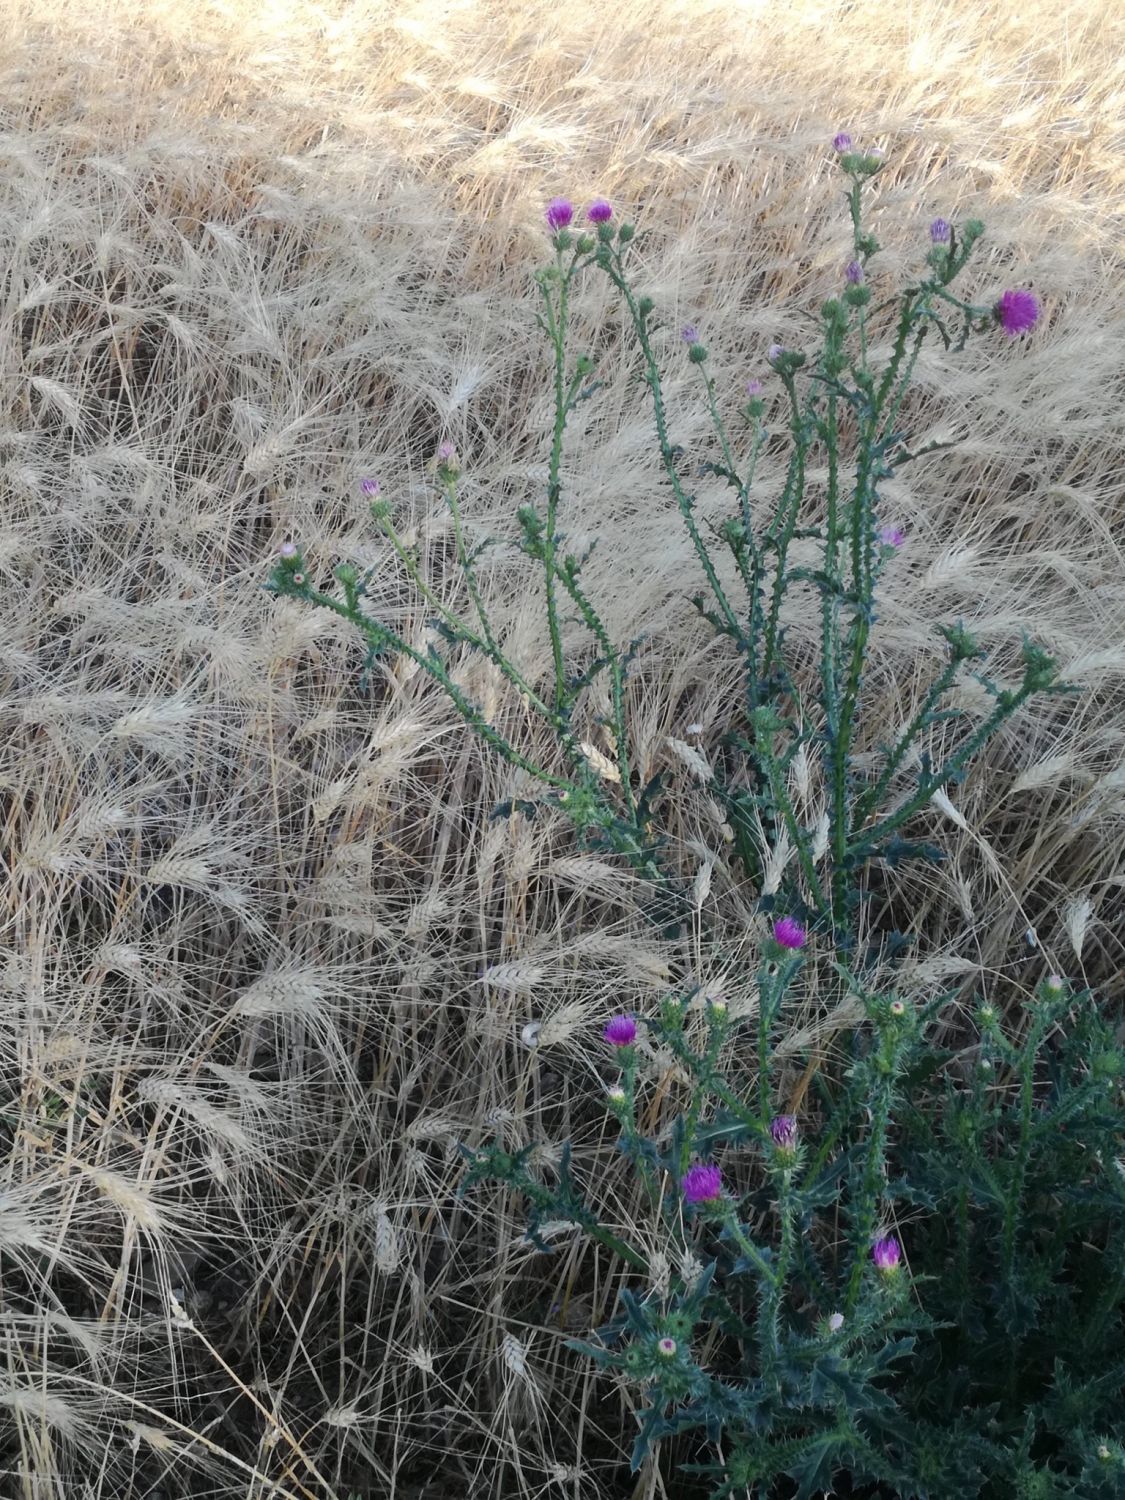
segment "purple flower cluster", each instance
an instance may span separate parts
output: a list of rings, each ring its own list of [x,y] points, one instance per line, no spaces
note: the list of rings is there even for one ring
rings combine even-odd
[[[569,226],[574,219],[574,206],[567,198],[555,197],[547,204],[546,215],[548,227],[555,233]],[[613,214],[613,207],[605,198],[597,198],[587,207],[586,216],[588,221],[598,225],[606,224]]]

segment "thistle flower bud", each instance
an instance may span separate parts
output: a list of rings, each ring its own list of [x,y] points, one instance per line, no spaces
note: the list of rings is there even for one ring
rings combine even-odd
[[[635,1019],[630,1015],[620,1015],[611,1018],[604,1028],[603,1035],[604,1039],[613,1046],[620,1047],[630,1046],[636,1041],[637,1029]]]
[[[685,1201],[689,1204],[695,1204],[717,1200],[722,1194],[722,1182],[720,1169],[714,1164],[696,1164],[691,1167],[681,1179],[681,1187]]]
[[[894,1235],[877,1238],[871,1250],[873,1262],[880,1273],[886,1277],[897,1273],[901,1258],[901,1246]]]
[[[625,243],[629,242],[633,237],[635,233],[635,226],[631,224],[627,223],[622,225],[618,233],[619,242]]]
[[[654,309],[655,304],[652,298],[648,296],[642,296],[638,302],[638,312],[642,318],[649,316]]]
[[[670,1337],[662,1337],[658,1342],[656,1347],[658,1355],[663,1359],[671,1359],[676,1355],[678,1346],[675,1340]]]
[[[787,916],[779,919],[774,923],[772,933],[775,942],[785,949],[796,950],[804,947],[807,940],[807,932],[803,925],[793,918]]]
[[[556,233],[570,224],[573,217],[573,206],[568,199],[557,197],[548,202],[546,213],[546,219],[549,228]]]
[[[798,1125],[795,1117],[790,1115],[783,1115],[772,1118],[769,1129],[772,1140],[780,1153],[787,1156],[792,1156],[796,1153],[799,1137]]]
[[[1023,289],[1010,289],[1004,292],[994,307],[994,317],[1009,338],[1014,337],[1034,327],[1040,316],[1039,302],[1031,291]]]

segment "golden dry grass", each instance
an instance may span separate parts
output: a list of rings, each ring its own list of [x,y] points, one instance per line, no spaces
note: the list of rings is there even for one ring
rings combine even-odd
[[[639,921],[637,887],[548,825],[486,821],[512,783],[419,681],[401,672],[361,699],[356,643],[336,624],[260,592],[272,552],[293,534],[321,569],[341,558],[386,563],[356,481],[376,472],[440,580],[447,532],[424,465],[443,436],[457,441],[473,533],[500,535],[489,584],[522,662],[546,666],[537,592],[510,543],[515,505],[541,493],[551,412],[530,273],[544,256],[541,207],[550,195],[604,193],[649,231],[634,263],[666,322],[674,437],[690,448],[708,428],[675,331],[697,320],[732,409],[774,339],[797,341],[837,277],[848,239],[826,141],[842,125],[888,149],[874,210],[888,282],[915,261],[934,213],[986,220],[973,295],[1033,279],[1047,317],[1030,342],[923,358],[911,414],[916,433],[965,439],[886,490],[911,539],[886,592],[869,702],[873,737],[908,714],[936,657],[933,624],[963,616],[1001,658],[1025,627],[1058,654],[1081,699],[1034,706],[983,756],[942,829],[948,866],[905,875],[895,898],[924,935],[915,984],[965,979],[1007,995],[1043,971],[1029,923],[1056,967],[1122,996],[1125,820],[1125,636],[1122,232],[1125,227],[1125,25],[1115,4],[914,3],[386,4],[12,4],[0,85],[3,406],[0,415],[0,806],[6,879],[1,913],[0,1490],[22,1500],[70,1497],[624,1495],[631,1399],[599,1384],[561,1342],[612,1308],[617,1271],[564,1229],[550,1262],[520,1244],[520,1205],[486,1193],[458,1203],[456,1144],[500,1127],[512,1142],[577,1139],[582,1167],[624,1225],[635,1208],[599,1104],[595,1022],[623,1002],[644,1011],[683,966],[751,1004],[702,944],[671,953]],[[691,619],[694,562],[662,489],[638,367],[607,285],[590,278],[575,315],[609,385],[572,423],[565,465],[568,534],[602,541],[586,577],[618,637],[650,636],[633,712],[639,764],[671,769],[690,721],[722,733],[733,670]],[[680,765],[682,857],[713,865],[710,895],[734,949],[747,911],[708,808]],[[380,604],[410,634],[424,628],[415,600],[388,564]],[[636,1494],[667,1494],[668,1465],[646,1472]],[[792,1040],[825,1025],[812,992]],[[661,1279],[663,1251],[641,1223],[632,1227]],[[725,514],[719,489],[700,495],[703,515]]]

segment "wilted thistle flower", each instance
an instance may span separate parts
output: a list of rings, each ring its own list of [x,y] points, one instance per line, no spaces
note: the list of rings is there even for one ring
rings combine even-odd
[[[901,1258],[901,1249],[896,1237],[892,1235],[878,1238],[873,1244],[871,1253],[873,1261],[877,1269],[884,1275],[890,1275],[897,1272]]]
[[[1054,995],[1061,994],[1065,987],[1065,979],[1060,975],[1056,974],[1052,974],[1045,980],[1045,986],[1048,992]]]
[[[943,244],[949,242],[951,234],[951,224],[943,218],[938,217],[930,224],[930,239],[935,244]]]
[[[607,1098],[611,1104],[618,1105],[626,1102],[626,1093],[623,1087],[617,1085],[610,1088],[607,1092]]]
[[[591,203],[586,211],[586,218],[591,222],[598,224],[606,223],[612,216],[613,212],[612,206],[605,198],[598,198]]]
[[[851,150],[853,142],[851,135],[845,131],[841,131],[834,136],[832,144],[834,149],[839,153],[844,153]]]
[[[720,1169],[712,1164],[696,1164],[690,1168],[681,1180],[681,1187],[686,1203],[693,1204],[712,1201],[719,1198],[722,1191],[722,1182]]]
[[[361,492],[366,496],[370,498],[376,498],[380,493],[380,481],[376,478],[367,477],[362,479],[360,484]]]
[[[994,307],[994,315],[1009,337],[1014,337],[1023,332],[1031,329],[1038,321],[1040,310],[1037,299],[1031,291],[1023,289],[1009,289],[1004,292]]]
[[[844,1325],[845,1319],[843,1314],[839,1312],[835,1312],[827,1319],[827,1325],[830,1332],[835,1333],[840,1331]]]
[[[630,1015],[621,1015],[611,1018],[604,1029],[603,1035],[605,1040],[614,1046],[621,1047],[632,1045],[636,1038],[637,1031],[635,1019]]]
[[[763,388],[762,382],[756,379],[752,379],[746,382],[745,388],[749,396],[757,396],[762,392]]]
[[[573,217],[573,206],[568,199],[557,197],[549,202],[546,211],[546,217],[549,228],[556,232],[570,224]]]
[[[845,269],[845,276],[848,283],[852,285],[858,285],[863,283],[865,276],[863,267],[859,261],[853,259],[847,265]]]
[[[790,1115],[780,1115],[772,1119],[769,1126],[770,1134],[776,1146],[783,1152],[791,1153],[795,1150],[798,1139],[798,1128],[796,1118]]]
[[[805,944],[807,939],[806,930],[800,922],[790,917],[782,917],[773,924],[773,938],[782,947],[793,950],[801,949]]]
[[[455,444],[450,440],[445,440],[440,445],[437,451],[437,457],[443,462],[447,462],[455,455]]]
[[[784,347],[778,343],[774,343],[767,349],[767,359],[770,364],[776,364],[779,359],[784,355],[785,351]]]
[[[298,550],[295,544],[291,541],[286,541],[279,547],[279,555],[281,559],[288,561],[296,558],[298,554]]]
[[[905,1003],[900,999],[895,999],[890,1004],[889,1009],[892,1016],[901,1017],[905,1012]]]
[[[699,342],[699,334],[696,325],[688,325],[683,328],[681,335],[683,341],[689,345],[693,345]]]
[[[905,533],[898,527],[888,525],[881,528],[878,533],[878,540],[883,545],[897,549],[901,547],[905,540]]]
[[[674,1357],[677,1351],[677,1343],[672,1337],[662,1337],[657,1344],[657,1352],[663,1358],[668,1359]]]

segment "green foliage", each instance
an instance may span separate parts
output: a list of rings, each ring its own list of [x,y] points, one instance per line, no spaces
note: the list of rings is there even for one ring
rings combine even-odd
[[[1125,1188],[1121,1099],[1125,1061],[1090,994],[1044,984],[1011,1037],[987,1014],[968,1079],[963,1060],[937,1050],[927,1036],[943,1005],[918,1014],[897,996],[859,991],[867,1016],[844,1067],[820,1079],[820,1097],[802,1142],[788,1151],[774,1143],[769,1116],[772,1088],[722,1074],[715,1059],[732,1031],[722,1007],[707,1009],[710,1046],[697,1052],[684,1036],[688,996],[672,997],[649,1027],[694,1081],[691,1101],[663,1145],[638,1133],[637,1049],[624,1048],[622,1094],[610,1103],[621,1125],[620,1148],[642,1173],[674,1264],[688,1243],[709,1258],[693,1285],[673,1275],[666,1295],[621,1293],[622,1314],[574,1347],[646,1395],[631,1462],[636,1471],[655,1441],[694,1431],[724,1445],[724,1462],[685,1466],[716,1479],[712,1495],[820,1495],[839,1475],[919,1500],[1037,1495],[1094,1497],[1124,1492],[1125,1468],[1116,1433],[1125,1387]],[[474,1162],[461,1191],[490,1176],[522,1189],[535,1203],[531,1239],[541,1218],[568,1218],[608,1245],[614,1242],[575,1188],[566,1158],[557,1188],[528,1175],[522,1160],[464,1149]],[[687,1208],[697,1227],[685,1238],[679,1183],[691,1158],[717,1159],[752,1186]],[[774,1016],[801,963],[771,947],[757,978]],[[880,1273],[871,1256],[874,1239],[898,1215],[909,1265]],[[712,1330],[726,1335],[705,1370],[693,1352]]]

